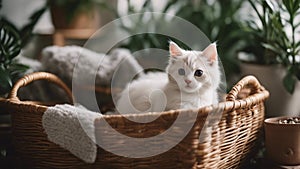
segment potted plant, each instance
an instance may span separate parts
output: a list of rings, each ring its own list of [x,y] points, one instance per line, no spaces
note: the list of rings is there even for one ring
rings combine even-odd
[[[240,0],[216,0],[213,4],[208,0],[185,1],[173,0],[169,0],[161,10],[164,13],[175,12],[174,15],[182,18],[188,21],[200,29],[212,42],[217,41],[220,58],[222,61],[228,83],[236,81],[234,78],[239,70],[238,63],[235,56],[238,50],[239,49],[245,46],[246,42],[242,38],[245,36],[246,32],[242,30],[240,23],[240,10],[244,1]],[[191,48],[174,38],[156,34],[139,34],[131,37],[121,46],[127,48],[133,52],[147,48],[158,48],[167,50],[168,46],[166,42],[170,40],[174,41],[187,49]],[[144,17],[142,16],[132,23],[129,28],[125,23],[121,25],[124,30],[129,32],[133,30],[134,31],[140,28],[142,23],[148,27],[155,29],[157,25],[153,25],[153,23],[143,21]],[[153,4],[149,1],[145,1],[140,11],[136,11],[134,7],[129,2],[127,10],[129,14],[135,13],[154,12]],[[168,28],[168,24],[163,25],[168,30],[176,31],[172,28]],[[156,20],[164,18],[157,18],[153,17],[149,20]],[[172,21],[166,20],[161,23],[167,23]],[[117,17],[121,17],[118,14]],[[153,59],[153,56],[149,57]]]
[[[299,145],[300,139],[300,117],[275,117],[273,118],[269,118],[264,121],[265,133],[267,156],[270,160],[276,163],[283,165],[292,165],[290,166],[300,165],[300,143]]]
[[[296,116],[300,114],[300,106],[298,102],[300,98],[300,86],[299,82],[300,78],[300,60],[299,56],[300,44],[300,40],[295,38],[297,37],[299,25],[296,19],[299,15],[300,7],[300,1],[298,0],[270,1],[264,0],[248,0],[249,3],[258,19],[251,19],[246,21],[244,27],[248,34],[245,38],[248,42],[248,45],[241,50],[244,51],[240,53],[239,58],[242,62],[241,66],[242,74],[254,74],[271,93],[270,99],[266,103],[267,116],[295,115]]]
[[[23,73],[27,70],[28,67],[24,65],[17,62],[16,59],[21,50],[21,38],[17,29],[11,24],[7,21],[3,19],[1,19],[0,26],[0,41],[1,39],[0,47],[1,45],[0,52],[0,96],[6,97],[8,92],[9,92],[12,87],[14,82],[21,77]]]
[[[98,7],[101,6],[107,6],[107,2],[94,0],[47,0],[47,4],[50,9],[53,24],[56,29],[90,29],[94,30],[98,29],[100,25],[103,25],[112,19],[112,15],[106,11],[100,11]],[[109,3],[114,3],[113,1]],[[99,16],[101,12],[101,17]]]

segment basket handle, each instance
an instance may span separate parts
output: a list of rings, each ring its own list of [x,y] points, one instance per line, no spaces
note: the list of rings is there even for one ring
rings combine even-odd
[[[62,88],[66,93],[71,103],[73,104],[74,102],[73,96],[71,91],[63,81],[59,79],[56,75],[50,73],[44,72],[36,72],[26,75],[17,81],[13,87],[9,95],[9,99],[14,99],[19,100],[17,96],[17,93],[20,88],[25,86],[37,80],[46,80],[55,84]]]
[[[258,93],[260,91],[264,90],[264,89],[259,82],[256,77],[252,76],[253,75],[248,75],[239,81],[231,90],[226,97],[226,101],[234,101],[236,100],[238,95],[245,86],[249,86],[251,90],[250,95],[255,94],[253,93]]]

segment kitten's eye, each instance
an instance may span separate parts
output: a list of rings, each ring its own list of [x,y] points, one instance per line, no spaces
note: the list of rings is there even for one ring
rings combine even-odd
[[[185,75],[185,70],[183,68],[179,68],[181,69],[178,69],[178,74],[181,75]]]
[[[203,71],[199,69],[195,71],[194,76],[201,77],[203,75]]]

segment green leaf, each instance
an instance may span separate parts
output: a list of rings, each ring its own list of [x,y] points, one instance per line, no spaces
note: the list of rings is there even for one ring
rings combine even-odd
[[[17,63],[12,63],[7,70],[9,73],[12,80],[14,81],[18,79],[22,76],[23,76],[23,71],[24,73],[27,69],[28,70],[29,67],[25,65]]]
[[[283,84],[286,90],[291,94],[293,94],[295,87],[296,81],[297,83],[297,78],[293,75],[292,70],[293,69],[289,69],[283,80]]]
[[[18,30],[10,23],[6,20],[2,18],[0,21],[0,42],[1,40],[0,47],[0,61],[2,62],[6,62],[7,60],[11,60],[17,56],[20,53],[21,49],[21,42],[20,37],[18,33]]]
[[[175,4],[176,4],[178,0],[169,0],[168,2],[162,11],[164,13],[166,13],[170,8],[171,7]]]
[[[287,11],[291,14],[293,13],[293,2],[290,0],[283,0],[282,2],[284,5]]]
[[[9,92],[12,86],[12,81],[9,75],[9,73],[1,68],[0,69],[0,95],[1,95],[5,94]]]
[[[149,7],[150,3],[151,5],[151,1],[145,1],[143,5],[142,4],[142,8],[146,8]]]
[[[300,5],[299,7],[300,0],[294,0],[293,7],[294,11],[293,9],[293,14],[297,14],[297,10],[298,12]]]

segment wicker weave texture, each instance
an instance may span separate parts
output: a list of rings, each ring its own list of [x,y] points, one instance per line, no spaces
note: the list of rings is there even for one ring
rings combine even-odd
[[[223,169],[232,168],[237,168],[254,153],[257,140],[260,135],[264,117],[264,101],[268,98],[269,94],[259,83],[256,78],[252,76],[248,76],[244,78],[236,84],[227,96],[226,101],[214,106],[210,106],[198,109],[190,110],[178,110],[156,113],[135,114],[127,115],[140,121],[155,117],[157,119],[149,123],[136,123],[127,119],[121,115],[104,115],[102,119],[97,119],[95,123],[96,127],[96,131],[98,135],[107,133],[108,129],[102,126],[96,124],[104,120],[117,131],[128,136],[138,138],[146,138],[154,136],[164,132],[171,126],[179,115],[183,115],[184,121],[179,126],[191,125],[192,126],[184,138],[180,143],[164,153],[150,157],[144,158],[131,158],[119,156],[98,147],[98,152],[96,162],[92,164],[85,163],[54,143],[49,142],[42,126],[42,119],[43,113],[47,110],[47,106],[25,101],[20,101],[17,96],[18,89],[25,86],[31,82],[37,80],[47,80],[58,85],[65,90],[71,100],[73,100],[70,90],[54,75],[43,72],[38,72],[26,76],[18,81],[11,92],[9,99],[0,99],[0,106],[11,113],[12,117],[14,146],[16,151],[16,160],[27,168],[98,168],[102,169],[111,168],[121,168],[125,169],[134,168],[158,168],[163,169],[172,168],[219,168]],[[165,143],[174,141],[175,137],[167,136],[150,145],[136,145],[137,152],[141,146],[149,147],[149,151],[162,148]],[[118,139],[120,140],[118,144],[113,144],[112,149],[120,151],[127,151],[126,142],[114,135],[109,135],[102,141],[107,142]],[[180,126],[171,130],[176,134],[182,134],[185,132]],[[210,114],[211,120],[210,119],[208,129],[203,127],[208,123],[206,120]]]

